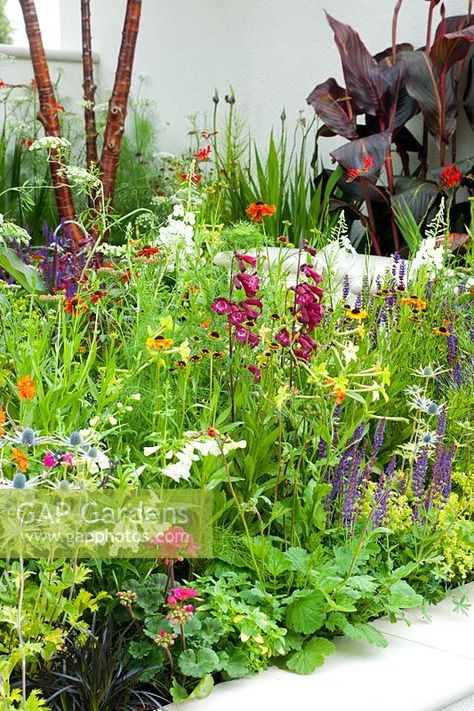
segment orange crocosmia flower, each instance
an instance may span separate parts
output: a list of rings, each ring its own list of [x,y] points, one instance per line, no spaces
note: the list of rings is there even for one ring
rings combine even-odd
[[[276,213],[276,205],[270,205],[259,201],[249,205],[246,210],[246,214],[248,214],[254,222],[261,223],[263,217],[272,216]]]
[[[19,471],[24,473],[28,468],[29,464],[28,457],[17,448],[12,448],[11,454],[14,461]]]
[[[35,396],[37,392],[34,381],[29,375],[24,375],[17,383],[18,392],[20,399],[25,400],[30,400]]]
[[[340,404],[345,400],[346,396],[346,392],[340,388],[337,388],[334,393],[335,395],[335,400],[336,404]]]
[[[208,329],[211,324],[211,319],[205,319],[200,323],[200,327],[204,329]]]
[[[5,412],[2,406],[0,406],[0,436],[2,436],[5,434],[5,430],[3,426],[6,423],[7,419]]]

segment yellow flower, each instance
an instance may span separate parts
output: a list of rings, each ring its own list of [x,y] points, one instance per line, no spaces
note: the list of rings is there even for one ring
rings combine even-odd
[[[157,337],[148,338],[146,342],[147,347],[151,350],[154,351],[167,350],[171,348],[173,344],[173,339],[165,338],[161,336],[155,336]]]
[[[191,350],[187,339],[186,339],[177,347],[176,352],[180,355],[182,360],[188,360],[191,354]]]
[[[345,312],[345,317],[350,319],[357,320],[361,320],[366,319],[368,315],[367,311],[356,308],[352,308],[354,309],[347,309]]]

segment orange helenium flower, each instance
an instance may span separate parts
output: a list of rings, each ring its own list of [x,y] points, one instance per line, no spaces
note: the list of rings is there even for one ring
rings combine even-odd
[[[75,296],[70,298],[66,298],[64,302],[64,308],[67,314],[74,316],[79,316],[77,315],[84,314],[88,310],[88,306],[86,302],[80,297]]]
[[[11,453],[13,461],[14,460],[19,471],[24,473],[28,468],[29,464],[28,457],[24,454],[17,448],[13,448]]]
[[[1,435],[2,437],[5,432],[3,425],[6,423],[7,419],[5,412],[2,406],[0,406],[0,437]]]
[[[18,392],[20,399],[25,400],[29,400],[33,398],[37,393],[34,381],[29,375],[24,375],[17,383]]]
[[[401,299],[401,304],[405,306],[409,306],[413,309],[417,311],[425,311],[427,308],[427,302],[421,299],[411,296],[413,297],[406,297]]]
[[[152,338],[148,338],[146,342],[147,347],[151,350],[165,350],[171,348],[173,344],[173,340],[168,338],[164,338],[159,336]]]
[[[263,217],[270,216],[274,215],[276,211],[276,206],[267,204],[262,202],[257,202],[249,205],[246,210],[246,214],[248,214],[254,222],[261,223]]]

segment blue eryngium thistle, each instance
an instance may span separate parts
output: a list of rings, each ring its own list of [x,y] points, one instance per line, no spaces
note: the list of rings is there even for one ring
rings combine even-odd
[[[19,436],[19,441],[24,445],[29,447],[35,445],[37,442],[37,436],[34,430],[30,428],[25,428]]]
[[[12,483],[12,487],[15,489],[22,489],[26,488],[27,479],[25,475],[26,474],[20,473],[22,472],[17,472],[14,477]]]
[[[73,431],[69,436],[69,444],[74,447],[83,444],[83,440],[81,434],[77,431]]]

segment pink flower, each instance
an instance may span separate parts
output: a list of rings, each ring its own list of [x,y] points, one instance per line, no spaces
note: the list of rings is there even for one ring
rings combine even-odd
[[[43,464],[45,467],[50,469],[55,467],[57,465],[57,461],[55,456],[53,452],[50,451],[49,450],[43,458]]]
[[[231,312],[228,316],[228,321],[231,325],[235,326],[239,326],[245,321],[247,317],[245,312],[241,310],[236,310]]]
[[[306,275],[306,276],[311,278],[317,283],[319,283],[322,279],[321,275],[312,267],[308,264],[304,264],[300,267],[300,271]]]
[[[68,465],[68,466],[72,468],[73,466],[73,461],[72,454],[70,453],[64,453],[61,458],[61,462]]]
[[[316,249],[309,244],[306,240],[304,240],[303,247],[304,250],[312,256],[315,256],[317,252],[316,253]]]

